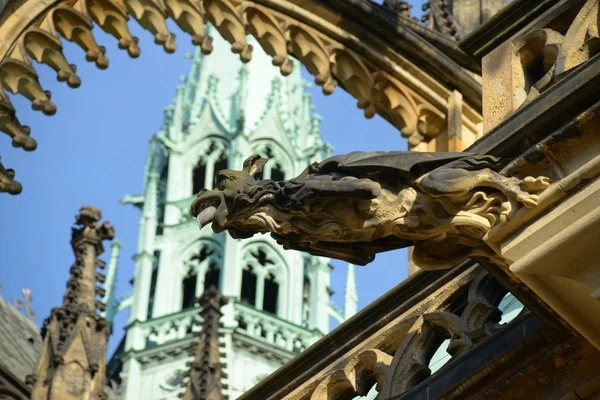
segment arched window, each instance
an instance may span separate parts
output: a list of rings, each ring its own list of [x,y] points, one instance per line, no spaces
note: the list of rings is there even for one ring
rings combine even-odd
[[[157,201],[158,205],[157,214],[157,218],[156,235],[162,235],[164,226],[164,222],[166,202],[167,187],[169,167],[167,163],[163,168],[161,173],[159,182],[158,187],[158,197]]]
[[[275,181],[284,181],[285,179],[285,174],[281,166],[277,164],[271,171],[271,179]]]
[[[279,284],[275,281],[275,277],[273,274],[269,274],[265,279],[264,288],[263,306],[263,311],[269,312],[275,314],[277,313],[278,300],[279,292]]]
[[[220,273],[220,269],[216,262],[211,262],[209,265],[207,270],[205,274],[204,286],[204,290],[208,289],[212,286],[219,288]]]
[[[257,275],[253,271],[252,267],[248,266],[247,268],[243,270],[242,275],[241,301],[251,305],[255,307],[256,303]]]
[[[206,164],[204,161],[200,161],[193,171],[193,194],[195,195],[205,188]]]
[[[275,314],[280,314],[282,293],[286,291],[282,286],[284,270],[282,263],[283,262],[273,250],[259,245],[247,251],[243,257],[244,263],[244,268],[242,272],[242,278],[241,299],[246,303],[255,307],[260,310]]]
[[[218,172],[223,170],[228,169],[228,160],[224,153],[222,154],[219,160],[215,163],[214,170],[215,174]]]
[[[181,296],[183,309],[193,306],[194,299],[200,296],[204,291],[214,285],[218,290],[220,286],[220,271],[222,264],[222,250],[216,243],[209,240],[202,240],[193,245],[188,255],[188,259],[183,260],[184,271],[182,275],[182,287]]]
[[[183,292],[182,301],[182,309],[186,309],[192,307],[194,303],[196,296],[195,292],[196,290],[197,279],[197,275],[195,271],[191,271],[184,279],[182,283],[182,294]]]
[[[150,290],[147,308],[147,317],[148,319],[152,317],[153,308],[156,288],[158,275],[158,271],[160,256],[160,251],[154,251],[154,260],[151,278]]]

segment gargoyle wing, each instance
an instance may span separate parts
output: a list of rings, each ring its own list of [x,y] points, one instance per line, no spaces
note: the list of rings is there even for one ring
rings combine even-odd
[[[474,153],[455,152],[391,152],[382,151],[378,152],[354,152],[329,158],[318,164],[317,169],[323,173],[328,173],[337,171],[344,172],[348,172],[353,175],[358,174],[393,174],[402,179],[412,180],[443,165],[453,161],[469,157],[474,155]]]

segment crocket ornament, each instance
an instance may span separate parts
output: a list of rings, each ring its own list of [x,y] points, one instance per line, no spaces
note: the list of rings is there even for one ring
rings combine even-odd
[[[335,156],[311,165],[295,178],[284,181],[261,179],[261,173],[267,159],[254,155],[245,160],[242,171],[224,170],[216,174],[217,190],[202,190],[192,204],[191,211],[201,227],[211,223],[215,232],[227,231],[235,238],[248,238],[257,233],[270,233],[284,248],[305,251],[313,255],[331,257],[362,265],[371,262],[377,253],[414,245],[413,262],[423,269],[442,269],[451,267],[468,257],[478,256],[492,258],[496,254],[482,239],[492,227],[510,220],[519,208],[537,206],[538,194],[549,186],[550,180],[545,177],[515,177],[502,175],[499,171],[501,160],[493,156],[467,153],[375,152],[354,152],[345,155]]]

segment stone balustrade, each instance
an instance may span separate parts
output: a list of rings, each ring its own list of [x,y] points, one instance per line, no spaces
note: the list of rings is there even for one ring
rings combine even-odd
[[[148,347],[160,345],[175,340],[179,340],[201,329],[194,325],[194,321],[201,320],[198,308],[194,307],[175,313],[147,321],[143,322],[141,326],[142,327],[143,337]]]
[[[273,315],[269,315],[241,302],[236,302],[234,306],[234,315],[238,325],[236,330],[254,338],[271,344],[288,351],[297,353],[305,349],[322,336],[319,332],[314,331],[310,331],[306,328],[294,324],[288,321],[279,318]]]

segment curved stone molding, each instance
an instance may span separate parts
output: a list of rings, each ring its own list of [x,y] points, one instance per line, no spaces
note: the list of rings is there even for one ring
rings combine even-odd
[[[336,352],[332,364],[321,366],[319,371],[310,371],[306,380],[294,383],[292,388],[287,388],[270,397],[285,400],[323,400],[372,395],[374,389],[377,393],[376,399],[389,399],[396,398],[429,377],[432,373],[427,364],[445,339],[451,340],[447,349],[451,359],[460,356],[494,333],[497,329],[488,329],[500,320],[502,313],[498,308],[500,301],[507,292],[481,267],[471,267],[436,290],[429,290],[422,300],[393,318],[385,318],[386,322],[369,336],[355,335],[362,339]],[[478,304],[486,303],[485,312]],[[482,332],[476,339],[474,332]]]
[[[535,30],[515,40],[516,53],[523,69],[517,75],[515,99],[519,107],[526,104],[563,77],[566,72],[582,64],[599,52],[600,47],[599,20],[600,22],[599,0],[588,0],[579,11],[564,35],[549,27]]]
[[[126,50],[132,58],[139,55],[138,39],[132,36],[127,25],[130,17],[139,22],[169,54],[176,50],[175,35],[167,29],[166,18],[172,18],[207,55],[212,49],[212,39],[206,34],[205,23],[210,22],[231,45],[231,49],[244,63],[251,60],[251,47],[246,40],[246,32],[252,34],[285,76],[292,68],[291,56],[300,60],[328,95],[339,85],[357,99],[357,105],[369,119],[377,112],[399,129],[412,147],[431,140],[448,128],[449,95],[463,84],[467,104],[459,122],[467,129],[479,129],[481,118],[476,110],[481,104],[479,83],[466,73],[450,58],[418,35],[408,35],[407,42],[414,42],[414,48],[397,48],[389,45],[376,34],[366,35],[350,16],[343,15],[340,5],[324,4],[315,0],[311,6],[299,1],[265,0],[248,1],[234,0],[102,0],[45,0],[40,2],[25,2],[0,27],[0,36],[6,38],[0,46],[0,129],[13,138],[13,146],[33,150],[36,146],[35,140],[29,137],[29,128],[20,123],[5,91],[23,96],[30,100],[33,108],[51,116],[57,111],[50,94],[41,83],[31,60],[48,65],[56,71],[58,80],[75,88],[81,84],[75,65],[69,63],[62,51],[61,38],[77,43],[86,53],[86,59],[102,69],[108,67],[106,49],[95,41],[92,31],[95,24],[118,40],[119,48]],[[435,57],[424,57],[417,51],[426,47]],[[348,19],[347,23],[340,22],[339,18]],[[453,68],[438,68],[444,64]],[[344,7],[357,7],[351,3]]]

